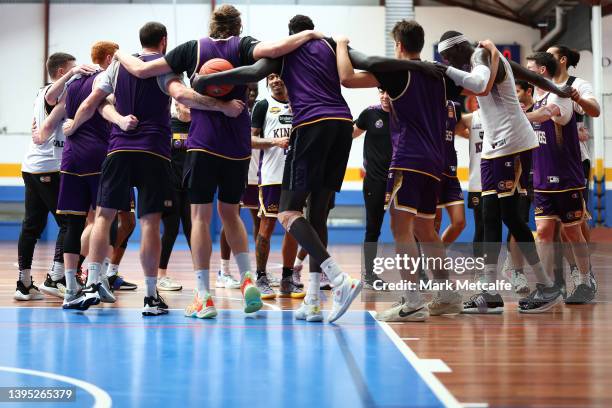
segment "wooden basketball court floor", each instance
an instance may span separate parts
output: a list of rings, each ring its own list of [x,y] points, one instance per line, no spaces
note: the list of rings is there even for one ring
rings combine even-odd
[[[117,304],[94,307],[84,313],[61,311],[59,299],[49,297],[37,302],[13,301],[16,275],[16,243],[0,243],[0,348],[0,386],[58,386],[67,382],[85,391],[75,403],[36,406],[191,406],[216,406],[425,407],[440,406],[499,407],[612,407],[612,306],[610,302],[612,282],[605,272],[612,261],[612,253],[600,253],[592,259],[599,284],[598,302],[583,306],[558,305],[548,313],[525,316],[516,312],[516,298],[507,299],[504,315],[465,315],[431,318],[425,323],[377,323],[369,312],[388,308],[388,303],[372,304],[356,299],[350,311],[334,325],[295,323],[289,310],[296,308],[300,301],[288,299],[267,300],[256,318],[245,318],[240,309],[239,290],[214,289],[216,306],[222,311],[215,322],[183,318],[181,309],[189,302],[194,281],[189,251],[180,248],[173,253],[168,271],[185,286],[181,292],[167,292],[163,295],[172,309],[167,317],[141,318],[143,295],[136,243],[130,245],[119,272],[127,279],[140,284],[137,293],[119,292]],[[330,246],[331,253],[350,274],[359,275],[360,246]],[[40,284],[51,259],[53,246],[41,243],[36,250],[33,277]],[[272,272],[280,273],[280,252],[273,249],[269,262]],[[612,233],[602,229],[593,236],[607,242]],[[215,249],[211,274],[218,269],[219,255]],[[330,309],[330,291],[324,309]]]

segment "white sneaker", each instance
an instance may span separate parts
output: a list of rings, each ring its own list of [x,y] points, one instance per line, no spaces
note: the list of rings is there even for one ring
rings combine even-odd
[[[434,296],[428,306],[429,314],[433,316],[444,315],[453,315],[463,313],[463,303],[462,296],[456,291],[445,292],[445,293],[438,291]]]
[[[323,322],[323,315],[321,311],[320,303],[321,303],[319,298],[314,296],[306,296],[299,308],[294,312],[294,316],[296,320],[305,320],[309,322]]]
[[[107,276],[103,276],[100,278],[100,282],[98,286],[98,291],[101,302],[106,303],[115,303],[116,299],[110,288]]]
[[[395,303],[388,309],[381,312],[377,313],[376,318],[377,320],[387,322],[422,322],[427,320],[429,316],[429,309],[427,303],[416,306],[409,305],[406,301],[404,297],[402,297],[399,302]]]
[[[512,284],[514,292],[518,294],[529,294],[529,286],[527,278],[523,271],[513,270],[512,269],[510,277],[510,283]]]
[[[157,283],[157,290],[160,291],[178,291],[182,290],[182,285],[168,276],[167,276],[160,278]]]
[[[344,273],[342,283],[333,288],[333,302],[332,309],[328,317],[330,323],[335,321],[343,315],[360,292],[363,286],[362,282],[360,280],[351,278],[348,274]]]
[[[21,280],[18,280],[16,290],[14,294],[14,299],[21,301],[40,300],[44,299],[44,296],[34,284],[34,282],[32,279],[30,286],[26,287]]]
[[[217,275],[216,285],[214,285],[218,288],[235,289],[239,289],[240,287],[240,282],[234,279],[231,275],[232,274],[222,274],[220,270]]]
[[[280,287],[280,279],[277,277],[272,275],[272,273],[266,272],[267,278],[268,278],[268,282],[271,287]]]

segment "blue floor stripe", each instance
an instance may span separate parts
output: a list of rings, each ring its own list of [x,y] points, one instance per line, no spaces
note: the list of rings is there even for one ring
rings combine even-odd
[[[171,407],[175,406],[222,407],[375,407],[379,408],[406,407],[442,407],[442,403],[367,312],[349,312],[336,324],[295,322],[291,312],[259,312],[256,318],[247,317],[240,311],[221,310],[216,320],[208,321],[184,318],[179,310],[158,318],[142,318],[136,309],[93,309],[85,313],[64,312],[58,309],[0,309],[0,347],[7,351],[0,354],[0,366],[19,367],[60,374],[89,382],[106,391],[117,407]],[[42,386],[65,385],[56,381],[0,371],[1,386],[22,385]],[[91,406],[94,398],[78,389],[77,402],[57,405],[74,407]]]

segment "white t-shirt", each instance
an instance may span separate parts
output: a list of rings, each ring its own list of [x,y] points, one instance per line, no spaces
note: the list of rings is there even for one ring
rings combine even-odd
[[[287,102],[277,100],[270,96],[263,100],[258,102],[253,111],[253,126],[261,126],[262,131],[261,136],[264,138],[276,138],[289,137],[291,133],[293,116],[290,104]],[[262,157],[261,168],[261,180],[260,185],[277,185],[282,183],[286,154],[286,150],[276,146],[261,150]],[[261,115],[265,115],[262,121]]]
[[[248,185],[253,185],[257,186],[259,183],[259,179],[258,172],[259,174],[260,154],[260,150],[253,149],[251,153],[251,157],[249,165],[248,176]]]
[[[571,86],[576,89],[582,98],[594,98],[593,88],[591,84],[583,79],[575,76],[575,79]],[[589,151],[588,141],[580,141],[581,161],[590,160],[590,149]],[[584,115],[584,111],[581,106],[573,101],[573,108],[575,112],[581,115]],[[579,130],[584,127],[584,122],[577,122],[577,126]],[[557,85],[562,86],[566,85],[567,81],[562,83],[557,83]]]
[[[472,117],[469,138],[469,171],[468,192],[482,192],[481,175],[481,155],[484,136],[484,132],[480,116],[480,111],[478,110],[472,113]]]
[[[63,148],[65,137],[62,130],[63,120],[61,120],[45,143],[38,145],[31,141],[30,142],[22,163],[21,171],[29,173],[40,173],[57,172],[60,168]],[[41,130],[44,120],[48,117],[45,101],[45,95],[51,85],[51,83],[39,90],[34,103],[33,117],[36,127]]]
[[[485,134],[483,143],[482,158],[488,159],[510,155],[538,147],[538,140],[519,103],[516,91],[515,81],[511,66],[504,57],[500,55],[500,63],[504,64],[506,75],[502,83],[494,84],[489,95],[477,97],[480,108],[480,116]]]

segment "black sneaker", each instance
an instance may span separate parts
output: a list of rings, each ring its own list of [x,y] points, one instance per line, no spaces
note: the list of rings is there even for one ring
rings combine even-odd
[[[27,288],[21,280],[17,280],[16,290],[14,295],[14,299],[20,301],[40,300],[44,299],[44,296],[34,284],[34,280],[32,279],[31,283]]]
[[[538,283],[535,290],[531,294],[524,298],[519,300],[518,305],[518,309],[520,313],[529,313],[533,314],[538,313],[542,313],[550,309],[560,302],[562,301],[562,295],[561,288],[555,285],[548,287],[540,283]]]
[[[293,298],[300,299],[305,297],[304,291],[295,284],[292,277],[282,278],[281,277],[278,298]]]
[[[40,288],[41,291],[46,294],[58,297],[63,299],[66,288],[66,280],[64,276],[59,280],[55,281],[51,278],[50,274],[47,274],[46,280]]]
[[[387,291],[384,285],[388,283],[374,274],[364,274],[362,277],[363,289],[367,290],[378,291]]]
[[[137,285],[126,281],[119,275],[112,275],[114,276],[108,277],[108,281],[111,289],[113,291],[117,290],[122,291],[132,291],[137,289]]]
[[[471,296],[469,300],[463,303],[463,314],[499,314],[503,313],[504,307],[504,302],[500,294],[492,294],[486,291]]]
[[[595,289],[589,285],[583,284],[579,284],[574,290],[565,300],[565,303],[574,305],[579,304],[585,304],[589,303],[594,300],[595,296]]]
[[[168,313],[168,306],[165,302],[163,298],[156,292],[156,297],[150,296],[144,298],[144,306],[142,312],[142,316],[156,316],[166,314]]]
[[[82,293],[86,296],[91,305],[96,305],[100,303],[101,299],[100,300],[99,290],[100,284],[98,283],[96,284],[92,284],[82,289]]]

